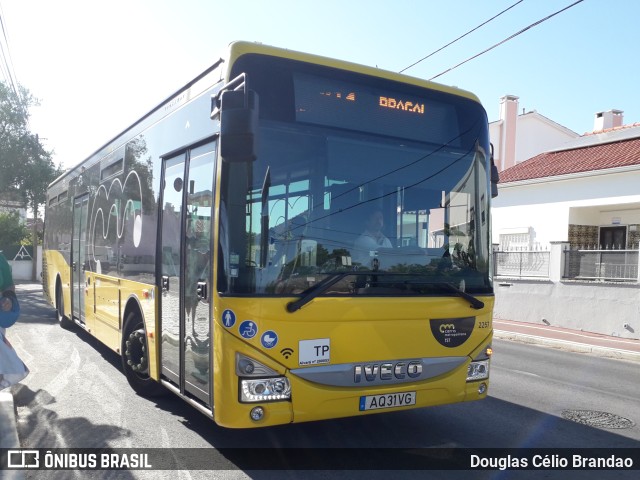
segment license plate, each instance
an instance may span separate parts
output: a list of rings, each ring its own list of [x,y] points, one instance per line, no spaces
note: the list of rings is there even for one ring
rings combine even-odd
[[[415,405],[416,401],[416,392],[405,392],[401,393],[393,393],[369,396],[361,396],[360,399],[359,410],[363,411],[379,409],[399,407]]]

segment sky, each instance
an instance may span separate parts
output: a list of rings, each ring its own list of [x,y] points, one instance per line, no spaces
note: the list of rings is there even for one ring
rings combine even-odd
[[[31,110],[30,126],[52,153],[55,163],[67,168],[77,164],[216,61],[232,40],[247,40],[341,59],[398,72],[506,9],[519,0],[324,0],[320,1],[288,0],[112,0],[100,3],[87,0],[0,0],[1,13],[13,67],[18,82],[41,102]],[[640,43],[640,0],[585,0],[486,53],[441,76],[436,81],[468,90],[478,95],[492,122],[499,118],[499,99],[505,95],[518,95],[520,111],[534,111],[580,134],[593,130],[595,113],[613,109],[624,110],[624,124],[640,122],[640,66],[638,50]],[[570,5],[577,0],[523,0],[503,15],[403,73],[428,80],[549,15]]]

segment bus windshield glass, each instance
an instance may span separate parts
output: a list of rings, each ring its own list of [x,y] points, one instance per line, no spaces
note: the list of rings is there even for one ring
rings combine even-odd
[[[273,67],[259,61],[240,63],[260,99],[259,149],[256,162],[223,164],[220,218],[220,242],[218,290],[227,295],[291,296],[307,292],[330,277],[340,276],[322,296],[368,295],[451,295],[444,283],[470,293],[490,293],[489,269],[488,144],[485,112],[479,104],[463,97],[363,76],[342,74],[336,79],[323,72],[286,63]]]

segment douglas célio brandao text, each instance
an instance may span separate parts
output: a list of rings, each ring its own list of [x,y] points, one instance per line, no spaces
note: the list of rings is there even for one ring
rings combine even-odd
[[[558,454],[534,454],[523,456],[511,455],[491,457],[472,454],[470,457],[470,467],[473,469],[496,469],[500,470],[515,469],[614,469],[631,469],[635,466],[633,458],[625,457],[621,457],[614,454],[603,456],[587,456],[579,454],[562,455]]]

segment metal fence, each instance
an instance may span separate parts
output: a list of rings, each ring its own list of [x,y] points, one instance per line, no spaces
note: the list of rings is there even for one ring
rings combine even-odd
[[[639,280],[638,273],[639,250],[583,249],[569,248],[564,251],[564,278],[573,279],[577,279],[607,281],[617,281],[636,282]]]
[[[550,251],[546,250],[535,251],[533,250],[523,250],[521,251],[494,251],[494,271],[496,276],[523,277],[538,277],[549,278]]]

